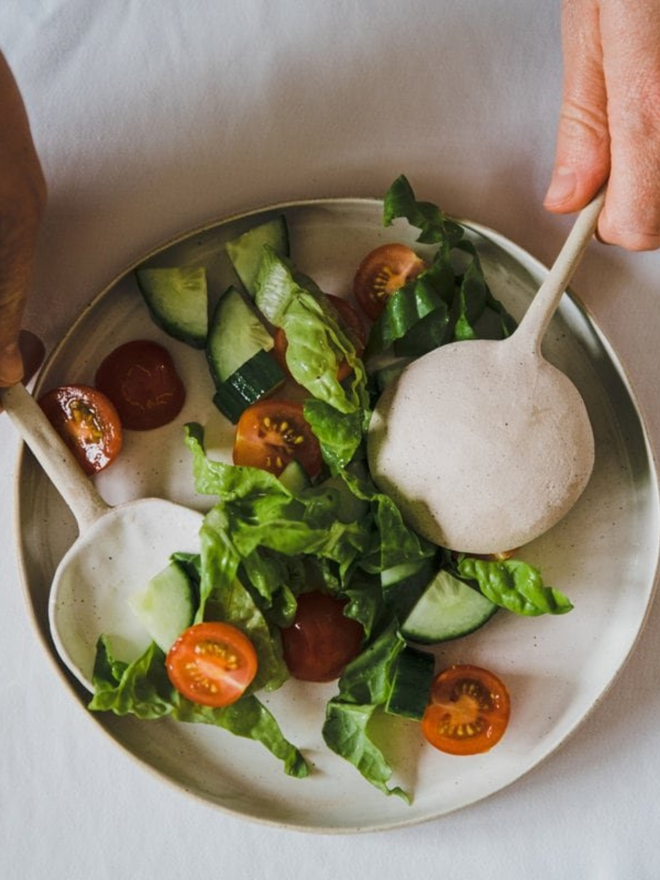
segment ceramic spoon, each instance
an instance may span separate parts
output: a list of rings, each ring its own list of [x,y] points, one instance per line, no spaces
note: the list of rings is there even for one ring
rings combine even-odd
[[[504,341],[480,340],[448,344],[413,362],[379,400],[368,433],[368,455],[371,472],[378,486],[397,501],[407,522],[434,543],[454,550],[485,554],[515,549],[543,534],[570,510],[587,484],[594,464],[594,438],[584,402],[572,382],[541,355],[541,340],[586,247],[595,231],[604,200],[604,191],[580,213],[556,261],[516,331]]]
[[[170,554],[177,550],[195,552],[199,550],[200,513],[162,499],[142,499],[111,507],[104,501],[52,427],[36,402],[21,384],[0,391],[0,401],[34,455],[73,513],[79,527],[79,536],[58,565],[51,588],[49,603],[49,615],[52,638],[60,657],[77,679],[90,690],[96,642],[101,632],[110,635],[118,656],[131,659],[149,644],[149,638],[128,607],[127,599],[167,564]]]

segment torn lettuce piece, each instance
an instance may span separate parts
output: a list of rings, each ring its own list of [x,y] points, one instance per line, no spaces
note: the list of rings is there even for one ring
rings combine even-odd
[[[386,703],[391,690],[397,658],[406,645],[405,639],[399,633],[396,622],[392,622],[361,654],[347,666],[339,681],[339,694],[328,702],[322,734],[325,742],[330,749],[353,765],[367,781],[388,795],[395,794],[410,804],[410,796],[399,786],[390,788],[387,784],[393,771],[381,751],[369,736],[368,725],[375,712]]]
[[[132,714],[141,719],[156,719],[168,716],[180,722],[213,724],[236,735],[259,742],[283,763],[285,772],[289,775],[301,778],[309,775],[309,768],[301,752],[285,738],[274,717],[253,694],[246,694],[235,703],[223,708],[206,707],[191,702],[178,693],[170,683],[165,668],[165,654],[153,642],[141,656],[129,664],[118,661],[113,657],[106,637],[102,636],[98,642],[93,678],[95,693],[89,705],[91,711],[111,711],[120,716]]]
[[[444,243],[451,247],[458,243],[463,237],[463,228],[457,223],[449,219],[435,204],[424,201],[418,201],[408,180],[404,175],[400,175],[391,185],[384,198],[384,207],[383,222],[385,226],[390,226],[396,218],[405,218],[413,226],[420,230],[418,241],[431,244]]]
[[[411,802],[410,796],[404,789],[398,786],[390,787],[387,784],[393,772],[381,751],[368,736],[367,726],[378,706],[346,703],[333,699],[327,705],[323,734],[325,742],[331,750],[354,765],[365,779],[385,794],[399,796],[407,803]]]
[[[316,285],[297,273],[289,261],[281,257],[271,248],[265,245],[257,279],[255,303],[262,313],[271,323],[285,332],[287,341],[286,362],[293,378],[315,398],[328,404],[343,413],[353,413],[366,403],[364,368],[352,342],[337,323],[336,314]],[[354,371],[343,383],[337,377],[339,365],[345,359]]]
[[[519,559],[486,560],[464,556],[457,561],[456,570],[458,576],[473,582],[484,595],[494,603],[514,613],[525,616],[536,616],[544,614],[560,615],[571,611],[573,606],[569,599],[557,589],[545,585],[540,572],[537,568]]]

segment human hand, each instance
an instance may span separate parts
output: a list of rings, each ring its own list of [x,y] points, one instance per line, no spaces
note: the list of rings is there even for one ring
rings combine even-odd
[[[604,242],[620,245],[630,250],[650,250],[660,247],[660,3],[653,0],[562,0],[562,41],[564,56],[564,88],[553,177],[545,201],[546,208],[557,213],[574,212],[585,206],[608,180],[606,203],[599,221],[598,236]]]
[[[22,354],[27,338],[25,333],[19,346],[19,335],[22,315],[31,283],[34,255],[38,230],[46,199],[46,186],[40,163],[33,142],[26,112],[19,90],[4,57],[0,54],[0,332],[0,387],[15,384],[24,376],[24,363]]]

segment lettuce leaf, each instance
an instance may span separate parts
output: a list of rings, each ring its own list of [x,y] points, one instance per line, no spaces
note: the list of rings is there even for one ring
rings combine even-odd
[[[309,768],[301,752],[286,739],[273,716],[253,694],[247,694],[230,706],[222,708],[205,707],[187,700],[174,689],[166,674],[163,651],[153,643],[131,665],[114,660],[107,638],[102,635],[97,646],[97,655],[93,676],[95,694],[89,705],[91,711],[111,711],[120,716],[132,714],[141,719],[155,719],[168,716],[182,722],[213,724],[239,736],[257,741],[283,762],[285,772],[289,775],[301,778],[309,775]]]
[[[574,607],[569,599],[557,589],[545,585],[540,572],[537,568],[521,560],[515,558],[498,561],[485,560],[469,557],[459,558],[456,569],[459,576],[474,583],[483,594],[494,603],[516,614],[527,616],[537,616],[543,614],[559,615],[569,612]]]
[[[409,803],[410,798],[406,791],[398,786],[390,788],[387,784],[393,772],[384,755],[369,736],[368,725],[374,714],[386,702],[390,692],[396,660],[406,644],[393,622],[364,652],[348,665],[339,681],[339,694],[330,700],[326,709],[326,717],[322,731],[324,740],[330,749],[354,765],[364,778],[387,795],[397,795]]]
[[[339,326],[334,310],[318,287],[295,272],[290,262],[276,253],[274,249],[265,246],[257,280],[255,302],[259,309],[272,324],[284,330],[287,340],[286,361],[292,376],[301,385],[317,400],[322,401],[343,413],[353,413],[366,404],[364,389],[365,371],[352,342]],[[342,384],[337,378],[338,366],[345,359],[353,369],[351,376]]]
[[[463,229],[459,224],[449,219],[435,204],[425,201],[416,200],[414,192],[408,180],[404,175],[400,175],[391,185],[384,197],[383,224],[390,227],[396,218],[405,218],[413,226],[420,230],[418,241],[431,244],[444,243],[449,247],[455,246],[463,237]]]

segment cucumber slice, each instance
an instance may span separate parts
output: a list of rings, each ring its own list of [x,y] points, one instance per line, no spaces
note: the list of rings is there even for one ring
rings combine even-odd
[[[311,486],[311,481],[306,471],[297,460],[293,459],[287,465],[279,476],[280,481],[294,496],[299,494]]]
[[[179,636],[193,622],[195,611],[195,592],[190,580],[181,567],[172,561],[167,567],[153,577],[144,588],[131,596],[127,602],[137,617],[142,623],[152,639],[166,653]]]
[[[412,609],[401,627],[403,636],[416,642],[430,644],[458,638],[474,631],[486,623],[499,608],[482,594],[456,578],[449,571],[441,570],[433,579]]]
[[[416,575],[423,569],[428,572],[426,559],[421,559],[399,564],[390,568],[382,570],[380,574],[381,582],[384,591],[396,584],[400,582]]]
[[[226,251],[240,280],[251,297],[255,297],[256,287],[256,279],[258,274],[263,246],[267,244],[273,248],[279,256],[288,257],[290,252],[288,228],[285,215],[279,215],[273,219],[251,229],[226,244]]]
[[[273,348],[273,338],[259,317],[240,292],[234,287],[230,287],[219,300],[212,316],[206,347],[206,353],[210,371],[217,387],[224,382],[252,358],[261,350],[268,351]]]
[[[218,386],[213,401],[222,414],[233,423],[237,423],[241,415],[247,407],[272,393],[284,383],[286,377],[283,371],[269,353],[260,349],[257,353]]]
[[[171,336],[196,348],[204,349],[208,330],[208,295],[205,269],[201,267],[189,267],[187,268],[148,268],[136,269],[135,274],[138,285],[154,322]]]
[[[437,572],[438,564],[434,558],[427,558],[422,560],[398,565],[381,572],[381,583],[383,596],[389,608],[399,621],[404,621],[420,598]]]
[[[429,700],[435,667],[435,658],[433,654],[419,650],[410,646],[406,646],[399,656],[395,670],[391,690],[384,709],[387,713],[417,720],[421,720]]]

